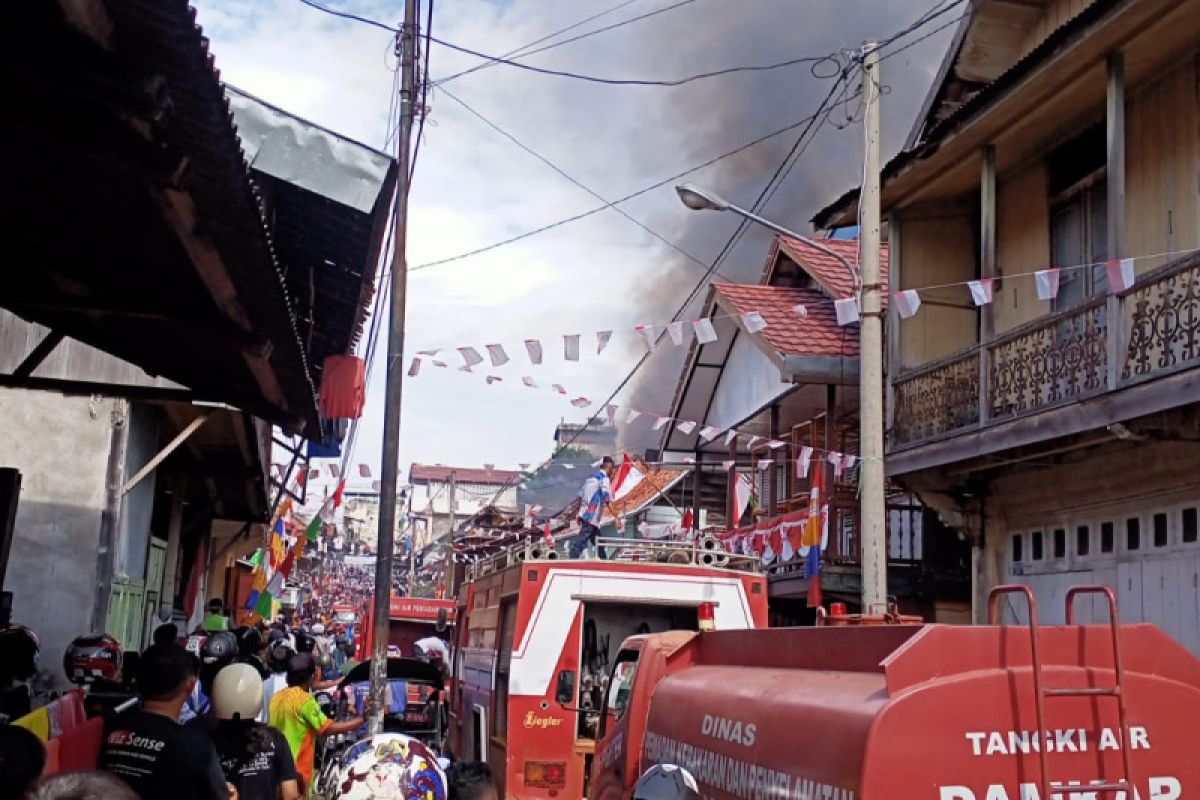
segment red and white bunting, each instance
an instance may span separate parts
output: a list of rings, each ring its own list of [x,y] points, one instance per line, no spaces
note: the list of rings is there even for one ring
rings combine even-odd
[[[736,462],[735,460],[723,460],[722,464],[724,471],[728,472],[735,466]]]
[[[921,299],[917,290],[912,289],[898,291],[894,295],[894,301],[900,317],[904,319],[910,318],[916,314],[921,304]]]
[[[419,373],[422,361],[423,360],[419,356],[413,358],[410,364],[409,370],[407,372],[408,377],[416,377]]]
[[[853,468],[857,461],[857,457],[851,454],[844,454],[840,460],[841,467],[843,471],[849,470]]]
[[[758,311],[744,313],[740,315],[741,321],[747,332],[752,334],[761,332],[767,328],[767,322]]]
[[[626,424],[631,424],[639,418],[643,413],[635,409],[629,409],[626,415]]]
[[[457,350],[463,359],[465,367],[470,368],[475,366],[483,362],[483,358],[474,347],[458,347]]]
[[[524,342],[531,364],[540,365],[543,360],[543,350],[540,341],[536,339],[526,339]]]
[[[358,464],[358,469],[360,477],[365,478],[371,478],[371,472],[369,466],[365,464]]]
[[[797,317],[804,318],[808,316],[808,311],[807,307],[803,304],[797,304],[792,308],[793,314]]]
[[[994,298],[994,282],[992,278],[984,278],[982,279],[969,281],[967,283],[973,302],[975,306],[983,306],[992,303]]]
[[[770,440],[768,443],[768,447],[773,450],[777,450],[783,447],[787,444],[785,441],[779,440]]]
[[[504,348],[501,344],[490,344],[485,346],[489,356],[492,366],[497,367],[504,365],[510,360]]]
[[[685,435],[690,435],[695,429],[697,425],[696,421],[684,420],[677,423],[676,428],[679,432]]]
[[[609,426],[615,425],[616,414],[618,410],[618,406],[614,404],[608,404],[605,408]]]
[[[552,385],[552,390],[558,394],[563,395],[567,395],[567,390],[561,385],[556,383]]]
[[[692,321],[692,326],[699,344],[707,344],[718,340],[718,336],[713,325],[711,320],[707,318],[702,318]]]
[[[591,405],[591,401],[587,397],[580,396],[570,401],[572,406],[579,408],[584,408]]]
[[[1121,292],[1131,288],[1135,280],[1134,258],[1127,258],[1119,260],[1111,260],[1105,263],[1110,292]]]
[[[704,426],[699,433],[700,438],[706,443],[711,442],[720,432],[718,429],[712,426]]]
[[[675,321],[668,324],[667,329],[668,334],[674,346],[681,346],[683,343],[683,323],[680,321]]]
[[[656,342],[653,325],[638,325],[635,329],[642,339],[645,346],[648,352],[652,352],[656,346]]]
[[[436,367],[443,368],[447,368],[448,364],[444,361],[433,359],[432,364]]]
[[[605,350],[611,340],[613,333],[610,329],[605,331],[598,331],[596,334],[597,347],[596,352],[598,356]]]
[[[522,382],[525,387],[532,388],[537,388],[537,384],[532,377],[524,376],[522,378]]]
[[[763,437],[756,435],[752,435],[747,445],[748,450],[753,451],[756,445],[761,441],[762,441]]]
[[[504,379],[502,377],[493,375],[488,375],[485,379],[487,384],[491,385],[498,382],[500,382]]]
[[[563,336],[564,342],[564,359],[568,361],[579,361],[580,355],[580,334],[567,334]]]
[[[767,458],[762,458],[757,460],[757,468],[759,471],[763,471],[770,467],[774,460]]]
[[[802,478],[808,477],[809,470],[813,453],[813,448],[808,446],[802,446],[797,459],[797,475]]]
[[[826,460],[833,466],[834,476],[839,477],[841,476],[843,468],[843,454],[839,452],[829,451],[826,455]]]
[[[730,445],[737,437],[740,434],[734,429],[730,429],[726,434],[724,442],[726,446]]]
[[[844,326],[859,321],[860,317],[859,305],[857,297],[847,297],[849,298],[836,299],[834,302],[837,325]]]
[[[1058,293],[1060,281],[1060,271],[1057,267],[1034,272],[1038,300],[1049,301],[1055,299]]]
[[[652,430],[657,431],[661,430],[672,418],[668,416],[658,416],[653,426],[652,425]]]

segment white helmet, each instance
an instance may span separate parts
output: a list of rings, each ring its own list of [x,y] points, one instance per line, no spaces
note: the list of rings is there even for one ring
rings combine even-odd
[[[350,746],[341,757],[334,789],[339,800],[375,800],[384,798],[434,800],[447,800],[447,781],[435,755],[420,741],[401,734],[386,733],[369,737]]]
[[[263,682],[260,673],[250,664],[237,663],[226,666],[219,671],[213,684],[212,705],[217,718],[224,720],[252,720],[257,719],[261,711],[263,699]]]

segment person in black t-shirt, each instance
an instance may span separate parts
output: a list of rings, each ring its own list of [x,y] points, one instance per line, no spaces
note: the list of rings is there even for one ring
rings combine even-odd
[[[182,705],[193,689],[197,679],[194,659],[178,644],[152,645],[142,654],[137,675],[137,685],[143,699],[142,709],[118,716],[108,726],[100,760],[101,768],[120,777],[144,800],[239,800],[236,790],[225,782],[213,744],[201,731],[184,728],[178,721]]]
[[[263,682],[252,665],[234,664],[225,667],[217,675],[214,683],[212,702],[216,720],[211,733],[226,780],[236,787],[240,800],[298,800],[300,793],[297,773],[290,748],[282,733],[259,722],[263,699]]]

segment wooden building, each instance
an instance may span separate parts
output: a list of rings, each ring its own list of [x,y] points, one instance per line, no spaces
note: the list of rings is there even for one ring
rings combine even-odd
[[[888,316],[887,473],[970,539],[973,547],[974,617],[984,619],[986,591],[1000,583],[1019,580],[1036,588],[1043,619],[1062,621],[1066,586],[1099,581],[1116,587],[1124,619],[1153,621],[1200,653],[1200,541],[1197,530],[1200,482],[1200,151],[1200,3],[1195,0],[978,0],[962,22],[905,149],[885,167],[882,197],[892,254],[890,289],[921,289],[922,307],[912,319]],[[854,224],[857,189],[822,211],[814,222],[825,228]],[[994,302],[976,308],[964,280],[992,279]],[[1034,272],[1059,267],[1057,297],[1041,300]],[[1110,282],[1126,258],[1134,259],[1136,281],[1127,289]]]

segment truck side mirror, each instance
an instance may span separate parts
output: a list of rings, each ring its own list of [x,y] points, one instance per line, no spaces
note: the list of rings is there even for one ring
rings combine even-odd
[[[569,670],[564,670],[559,672],[556,685],[556,701],[561,704],[568,704],[573,702],[575,698],[575,673]]]
[[[439,633],[445,631],[448,626],[448,613],[446,608],[439,608],[437,612],[436,629]]]

